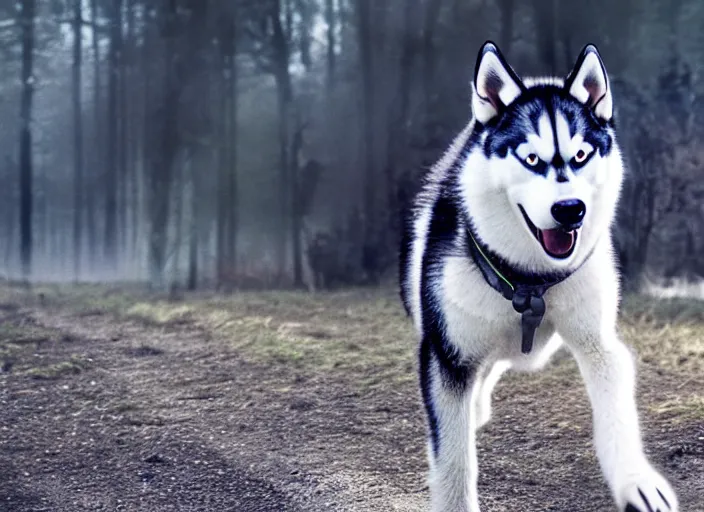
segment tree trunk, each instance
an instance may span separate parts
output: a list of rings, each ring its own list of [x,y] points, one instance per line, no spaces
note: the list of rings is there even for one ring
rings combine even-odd
[[[222,114],[223,108],[228,113],[229,91],[227,79],[223,79],[222,75],[226,67],[227,56],[221,55],[221,73],[218,73],[220,79],[216,81],[217,93],[213,96],[220,99],[212,105],[212,117],[217,127],[215,140],[216,148],[214,152],[217,169],[217,207],[216,230],[216,259],[218,287],[223,286],[228,279],[227,258],[228,208],[227,185],[227,173],[226,148],[228,132],[228,118]]]
[[[413,68],[420,44],[422,17],[422,0],[406,0],[403,42],[401,53],[398,86],[397,99],[390,117],[388,144],[388,153],[386,171],[386,197],[389,214],[389,230],[392,235],[389,245],[394,249],[398,247],[401,230],[400,220],[401,206],[399,202],[399,172],[408,172],[412,164],[408,157],[409,136],[411,128],[410,123],[411,88],[413,84]]]
[[[434,88],[436,61],[435,40],[435,33],[439,18],[442,6],[442,0],[429,0],[426,7],[423,25],[423,47],[422,52],[424,65],[423,76],[423,87],[426,116],[426,125],[431,120],[430,113],[432,111],[434,100]]]
[[[358,40],[360,51],[360,62],[362,81],[362,120],[364,165],[365,169],[364,176],[363,201],[364,209],[364,239],[362,251],[362,266],[371,282],[376,280],[375,248],[378,242],[377,232],[376,228],[378,220],[376,195],[374,145],[375,138],[374,123],[374,64],[372,58],[372,37],[371,0],[358,0],[357,5],[358,27]]]
[[[187,174],[189,174],[190,156],[187,150],[181,157],[181,161],[178,170],[173,173],[172,185],[172,192],[174,211],[173,210],[174,243],[171,271],[169,287],[172,291],[181,287],[180,279],[181,253],[183,238],[183,219],[184,197],[184,188],[186,181]]]
[[[303,273],[302,232],[304,211],[302,201],[302,184],[299,180],[300,176],[300,155],[303,145],[303,136],[304,128],[299,118],[296,130],[293,137],[290,154],[291,186],[291,231],[292,253],[294,276],[294,287],[301,288],[305,286]]]
[[[515,0],[499,0],[499,6],[501,13],[501,30],[499,38],[499,43],[501,46],[501,52],[509,58],[513,37],[513,24],[515,5]]]
[[[299,118],[296,134],[292,137],[293,99],[292,83],[289,69],[291,50],[289,45],[293,32],[292,21],[293,3],[288,0],[286,14],[286,34],[281,29],[281,24],[274,21],[273,41],[279,104],[279,112],[282,171],[282,196],[284,200],[282,247],[286,249],[286,243],[289,239],[293,274],[293,287],[304,288],[303,265],[301,249],[301,215],[299,210],[298,155],[302,143]],[[302,23],[304,27],[311,22],[308,7],[299,0],[298,5],[301,10]],[[301,42],[302,60],[307,71],[312,64],[310,56],[305,53],[311,49],[305,47],[305,38]]]
[[[218,201],[217,224],[217,260],[219,285],[225,285],[228,289],[234,285],[237,278],[237,270],[234,265],[234,218],[233,214],[235,198],[233,192],[235,180],[235,124],[237,95],[235,18],[234,16],[221,20],[220,47],[219,93],[221,100],[214,106],[213,117],[219,125],[218,150]]]
[[[290,57],[287,36],[282,25],[280,0],[272,2],[272,10],[270,17],[273,29],[272,42],[274,58],[274,72],[277,90],[277,100],[279,123],[279,159],[280,179],[279,183],[280,213],[281,224],[278,243],[279,269],[279,282],[283,283],[286,272],[288,236],[291,224],[290,216],[292,209],[292,191],[293,181],[290,172],[289,140],[290,136],[290,115],[292,96],[292,85],[289,71]],[[287,28],[289,25],[290,9],[287,9]],[[299,269],[294,269],[294,275],[302,275]]]
[[[200,191],[198,174],[196,168],[198,167],[197,162],[191,161],[188,178],[190,180],[191,202],[189,240],[189,255],[187,285],[187,289],[191,291],[196,290],[198,283],[198,273],[199,221],[200,209],[199,205],[200,197]],[[193,156],[193,159],[200,157],[199,152]]]
[[[22,85],[20,117],[20,174],[20,255],[23,279],[29,279],[31,274],[32,252],[32,230],[33,190],[32,177],[33,173],[32,162],[32,105],[34,86],[33,67],[35,9],[35,0],[23,0],[21,5],[22,55],[21,81]]]
[[[237,148],[238,133],[237,128],[238,104],[238,73],[236,56],[237,52],[236,42],[238,37],[233,33],[233,50],[230,62],[230,87],[229,117],[230,135],[228,139],[229,157],[229,165],[227,193],[229,198],[228,205],[228,225],[229,231],[227,253],[230,267],[236,275],[238,271],[237,264],[238,207],[239,206],[238,189]],[[233,21],[233,27],[237,24]]]
[[[335,87],[336,59],[336,28],[337,26],[335,16],[334,0],[325,0],[325,18],[327,27],[326,31],[327,43],[327,57],[326,61],[327,67],[327,86],[328,94],[330,94]]]
[[[119,156],[118,160],[120,172],[119,181],[119,235],[121,254],[121,260],[126,263],[129,253],[127,246],[129,238],[130,226],[129,208],[130,200],[128,188],[133,179],[133,166],[129,156],[129,124],[130,120],[129,111],[129,94],[132,76],[131,69],[132,64],[133,28],[132,0],[124,0],[124,5],[126,17],[125,35],[120,30],[121,64],[118,99],[119,103]],[[120,18],[122,30],[122,14]]]
[[[93,169],[90,176],[85,179],[86,236],[87,240],[89,264],[92,269],[95,263],[95,255],[98,245],[97,241],[96,208],[95,197],[99,190],[95,177],[104,164],[103,155],[103,146],[104,142],[103,133],[102,98],[102,91],[99,41],[97,25],[97,0],[91,0],[92,44],[94,64],[93,76],[94,82],[93,100],[94,118],[93,160]]]
[[[139,197],[141,173],[139,171],[142,159],[140,139],[141,131],[140,118],[136,115],[139,110],[139,104],[143,96],[136,93],[136,89],[133,84],[133,79],[136,79],[138,60],[134,39],[135,23],[135,10],[132,0],[127,1],[127,38],[129,46],[129,53],[125,56],[129,65],[127,85],[124,91],[130,91],[132,100],[126,99],[126,126],[129,126],[125,149],[127,157],[129,184],[129,199],[128,203],[131,214],[128,221],[129,231],[129,243],[130,247],[129,256],[133,262],[137,262],[140,218],[140,204]]]
[[[118,189],[121,179],[120,173],[119,122],[118,112],[119,102],[119,88],[121,69],[120,65],[121,57],[122,22],[121,18],[122,0],[112,0],[111,7],[111,32],[109,50],[108,107],[108,131],[107,174],[105,181],[105,258],[109,269],[115,271],[117,262],[117,239]]]
[[[5,192],[4,212],[5,234],[5,242],[4,255],[5,267],[8,274],[11,274],[15,257],[14,251],[15,247],[15,237],[17,217],[17,205],[15,198],[14,189],[8,188]],[[16,165],[10,156],[5,158],[6,173],[8,186],[13,185],[15,180],[11,176],[17,172]]]
[[[73,56],[73,102],[74,124],[74,197],[73,220],[73,240],[74,276],[75,280],[80,280],[82,248],[83,182],[83,159],[81,87],[82,55],[82,0],[74,0],[74,16],[73,25],[74,33]]]
[[[48,247],[52,237],[60,236],[64,233],[57,233],[51,226],[51,219],[48,213],[49,196],[46,192],[49,188],[48,183],[48,173],[46,166],[42,165],[42,154],[36,154],[32,151],[31,159],[32,163],[31,186],[32,216],[31,226],[32,240],[32,266],[40,258],[46,256],[49,252]]]
[[[139,116],[136,149],[138,165],[136,170],[135,183],[133,187],[135,194],[135,213],[136,217],[132,242],[136,260],[148,256],[149,246],[148,221],[150,217],[149,194],[149,183],[151,170],[149,166],[153,157],[151,108],[152,90],[156,81],[152,71],[152,66],[156,56],[151,44],[158,36],[156,24],[153,22],[146,24],[143,30],[145,43],[141,47],[139,58],[139,71],[142,77],[142,84],[139,96]],[[134,118],[137,119],[137,111]]]
[[[314,22],[312,6],[309,4],[310,0],[297,0],[297,5],[300,18],[299,41],[300,55],[301,61],[306,71],[310,71],[313,64],[313,59],[311,49],[312,35]]]
[[[290,94],[287,84],[288,79],[279,72],[276,79],[277,89],[277,106],[279,125],[278,129],[279,145],[279,173],[280,229],[277,249],[279,261],[279,282],[283,284],[287,271],[288,226],[290,225],[291,195],[291,182],[289,168],[289,130]]]
[[[554,75],[558,75],[558,68],[555,44],[556,38],[557,5],[556,0],[533,0],[534,10],[534,19],[537,37],[538,53],[545,68],[545,72]]]
[[[161,36],[163,40],[162,60],[163,64],[163,78],[159,103],[154,116],[153,128],[157,135],[156,147],[152,151],[149,185],[149,200],[151,227],[149,253],[150,280],[155,287],[164,288],[164,271],[168,239],[168,227],[170,207],[170,194],[175,153],[178,140],[177,114],[179,93],[179,85],[176,67],[178,60],[174,58],[178,25],[178,8],[176,0],[169,0],[159,15],[161,23]]]
[[[222,136],[219,141],[220,167],[218,201],[218,253],[219,267],[227,271],[227,276],[223,276],[229,286],[235,285],[238,278],[237,257],[238,206],[237,147],[238,78],[237,59],[237,33],[236,12],[227,12],[227,17],[222,24],[221,42],[222,56],[221,64],[225,79],[222,84],[223,103],[217,106],[216,111],[221,120]]]

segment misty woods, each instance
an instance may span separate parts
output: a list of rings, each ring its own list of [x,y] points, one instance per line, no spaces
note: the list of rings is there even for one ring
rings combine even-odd
[[[616,114],[629,173],[617,226],[618,255],[629,284],[636,285],[643,275],[701,277],[704,273],[704,169],[702,149],[704,105],[704,3],[697,0],[626,2],[471,0],[0,0],[0,115],[1,237],[5,278],[148,280],[156,286],[243,288],[273,286],[329,287],[376,282],[395,272],[401,212],[422,176],[470,117],[469,98],[474,51],[485,39],[495,39],[521,74],[565,74],[583,43],[596,42],[608,63],[619,110]]]

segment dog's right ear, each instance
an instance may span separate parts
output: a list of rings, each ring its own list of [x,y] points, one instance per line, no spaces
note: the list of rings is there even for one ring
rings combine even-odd
[[[607,121],[611,120],[613,113],[613,99],[610,84],[606,70],[596,46],[589,44],[582,50],[574,68],[565,81],[565,89],[582,103],[588,105],[594,112],[596,116]]]
[[[488,40],[480,49],[476,66],[473,86],[472,105],[474,116],[480,123],[484,124],[500,113],[526,89],[520,79],[508,64],[495,44]]]

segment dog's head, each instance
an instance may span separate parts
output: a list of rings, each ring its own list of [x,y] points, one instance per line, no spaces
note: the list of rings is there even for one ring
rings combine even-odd
[[[459,181],[464,205],[478,235],[491,249],[511,262],[532,270],[566,269],[580,263],[612,222],[621,185],[623,172],[620,154],[613,132],[613,98],[608,76],[597,49],[592,45],[584,47],[571,73],[564,80],[556,78],[521,80],[507,63],[495,45],[487,41],[480,51],[475,72],[472,102],[475,125],[465,162],[460,171]]]

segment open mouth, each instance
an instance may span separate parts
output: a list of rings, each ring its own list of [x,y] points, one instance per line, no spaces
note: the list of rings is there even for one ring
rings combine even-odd
[[[552,229],[542,230],[536,227],[530,219],[522,206],[518,205],[521,212],[530,230],[548,255],[557,259],[567,259],[572,253],[576,245],[578,234],[578,228],[569,230],[562,227]]]

